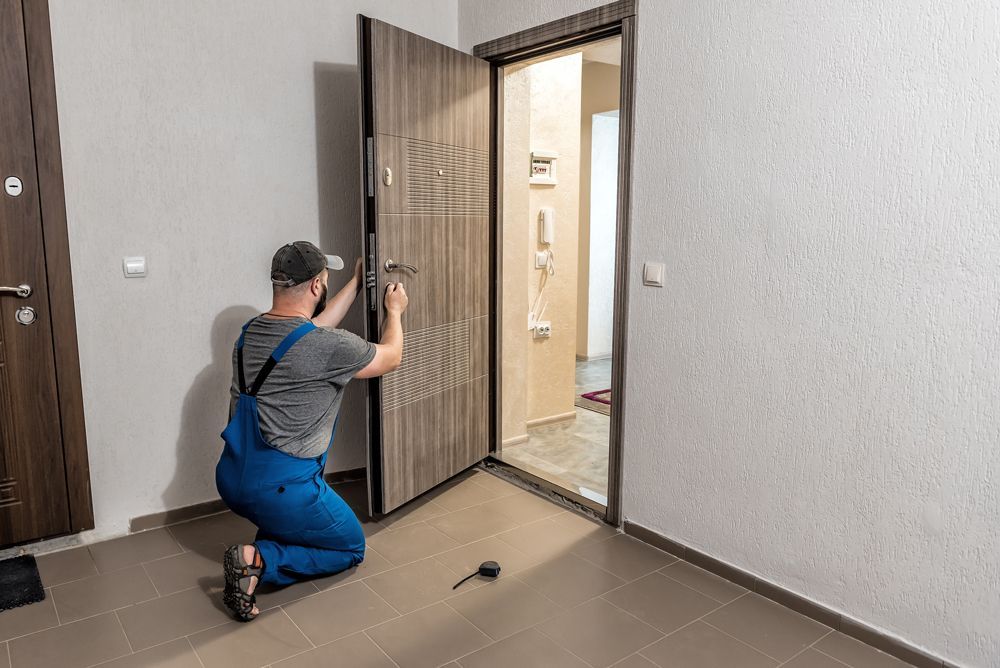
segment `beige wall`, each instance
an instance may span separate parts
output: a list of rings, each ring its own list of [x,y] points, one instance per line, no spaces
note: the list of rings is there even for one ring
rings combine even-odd
[[[578,267],[577,304],[576,355],[585,359],[588,355],[588,315],[589,289],[591,166],[592,114],[619,109],[620,66],[597,62],[584,62],[582,69],[581,109],[580,122],[580,149]]]
[[[525,389],[528,377],[527,314],[530,307],[528,300],[528,273],[525,269],[525,256],[528,245],[528,223],[529,189],[527,176],[530,157],[530,68],[522,66],[507,68],[504,76],[503,143],[503,204],[501,324],[502,333],[501,352],[501,395],[502,442],[523,440],[526,436],[527,406]]]
[[[506,72],[504,122],[504,221],[502,374],[502,440],[509,442],[523,436],[531,422],[573,415],[577,309],[578,218],[579,214],[580,107],[582,56],[575,54]],[[538,243],[538,211],[548,205],[557,211],[554,251],[556,271],[554,277],[534,268],[534,252],[546,248]],[[558,186],[528,185],[528,167],[532,149],[558,152],[557,168]],[[552,321],[553,333],[549,339],[534,339],[527,327],[527,312],[544,285],[545,320]]]

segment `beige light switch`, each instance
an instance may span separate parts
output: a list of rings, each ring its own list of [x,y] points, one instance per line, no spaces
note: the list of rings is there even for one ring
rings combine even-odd
[[[659,287],[663,287],[665,267],[664,263],[654,263],[646,262],[643,268],[643,282],[645,286]]]

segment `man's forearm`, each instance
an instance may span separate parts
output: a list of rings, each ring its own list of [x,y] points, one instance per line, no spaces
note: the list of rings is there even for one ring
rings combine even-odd
[[[390,349],[395,353],[395,361],[397,366],[402,359],[403,335],[401,324],[401,316],[398,312],[388,311],[383,324],[383,330],[379,344]]]

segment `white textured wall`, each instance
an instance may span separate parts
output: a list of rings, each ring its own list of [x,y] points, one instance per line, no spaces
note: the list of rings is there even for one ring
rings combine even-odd
[[[356,12],[362,12],[449,44],[456,44],[456,0],[426,2],[303,0],[295,2],[50,0],[53,43],[86,416],[97,528],[88,538],[125,532],[129,518],[215,498],[214,470],[226,418],[231,346],[244,319],[270,306],[269,260],[279,244],[301,238],[314,240],[348,259],[360,249],[356,43]],[[339,434],[331,454],[332,469],[364,466],[363,395],[355,386],[345,400]],[[120,260],[127,255],[147,255],[149,277],[124,280]],[[350,328],[360,331],[360,308],[347,319]]]
[[[962,664],[1000,666],[1000,416],[1000,325],[1000,162],[1000,8],[989,0],[937,3],[926,0],[788,3],[641,1],[639,11],[637,93],[624,502],[626,517]],[[458,33],[465,48],[599,3],[461,2]],[[640,265],[646,259],[666,262],[666,289],[641,288]]]

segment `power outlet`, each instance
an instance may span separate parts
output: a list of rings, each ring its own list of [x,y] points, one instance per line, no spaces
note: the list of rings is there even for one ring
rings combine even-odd
[[[540,321],[535,323],[534,334],[534,338],[547,338],[551,337],[552,331],[552,325],[551,321]]]

